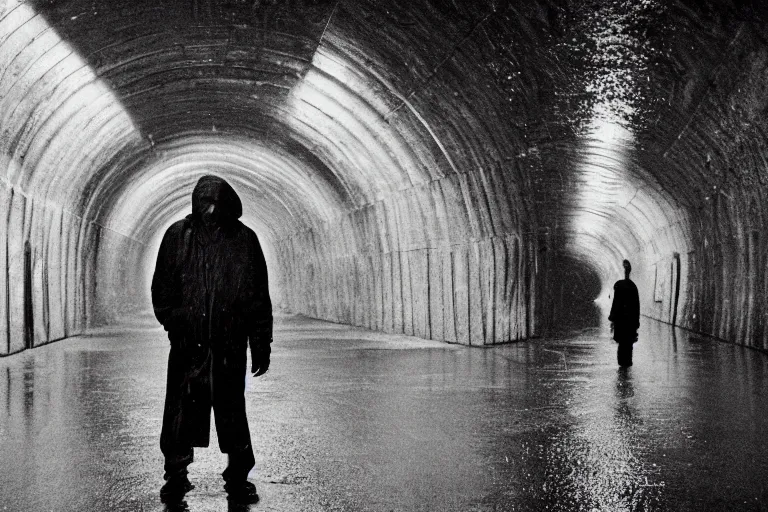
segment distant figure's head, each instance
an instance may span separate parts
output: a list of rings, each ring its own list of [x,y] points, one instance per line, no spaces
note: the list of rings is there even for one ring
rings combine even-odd
[[[242,204],[236,192],[225,180],[216,176],[206,175],[199,179],[193,191],[192,198],[192,208],[193,216],[198,217],[205,225],[220,225],[238,219],[242,214]]]
[[[624,270],[625,274],[625,278],[628,279],[631,271],[631,265],[629,261],[625,259],[622,263]]]

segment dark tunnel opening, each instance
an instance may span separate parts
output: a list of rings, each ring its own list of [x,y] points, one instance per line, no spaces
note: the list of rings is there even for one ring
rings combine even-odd
[[[553,264],[551,279],[551,303],[550,332],[556,334],[568,333],[585,329],[599,327],[603,324],[603,316],[607,315],[603,304],[597,302],[604,287],[600,275],[596,269],[587,262],[580,259],[563,255]]]
[[[25,348],[32,348],[34,345],[34,318],[33,301],[32,278],[32,250],[29,242],[27,241],[24,246],[24,332]]]

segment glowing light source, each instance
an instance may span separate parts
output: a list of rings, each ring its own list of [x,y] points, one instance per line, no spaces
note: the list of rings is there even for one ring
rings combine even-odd
[[[603,306],[610,306],[610,294],[613,282],[624,277],[620,262],[626,258],[632,262],[633,276],[641,294],[641,309],[653,307],[652,292],[654,277],[653,270],[658,262],[677,253],[687,254],[687,238],[681,229],[685,223],[679,207],[674,206],[674,201],[658,188],[645,171],[639,167],[634,158],[634,136],[619,120],[607,114],[594,119],[583,141],[582,159],[577,170],[578,180],[573,195],[573,213],[570,219],[567,247],[570,252],[596,268],[602,279],[603,290],[596,301]]]
[[[625,217],[618,211],[627,207],[636,197],[640,190],[638,184],[630,178],[631,153],[633,138],[631,133],[614,119],[606,118],[596,118],[592,123],[583,144],[583,157],[577,171],[578,180],[576,188],[573,192],[573,215],[570,220],[570,229],[569,248],[575,253],[588,260],[594,260],[595,254],[606,254],[606,248],[601,248],[600,244],[614,244],[619,250],[615,252],[626,254],[636,248],[639,243],[631,226],[625,224]],[[612,255],[613,258],[622,254]],[[604,262],[596,262],[600,265]]]

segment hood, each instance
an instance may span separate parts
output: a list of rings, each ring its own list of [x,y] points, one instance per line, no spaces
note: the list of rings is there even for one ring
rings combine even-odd
[[[199,179],[192,193],[192,216],[200,220],[202,213],[202,199],[207,197],[217,201],[219,210],[223,221],[232,221],[236,220],[242,216],[242,204],[239,197],[232,187],[223,179],[212,175],[211,175],[205,175]]]

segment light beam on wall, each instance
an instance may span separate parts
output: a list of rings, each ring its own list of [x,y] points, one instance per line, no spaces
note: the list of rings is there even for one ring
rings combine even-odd
[[[27,3],[6,6],[5,13],[0,11],[0,131],[0,154],[7,155],[2,175],[7,184],[27,195],[32,195],[39,201],[52,202],[65,209],[77,202],[90,175],[108,162],[125,146],[142,143],[140,132],[110,87],[104,83],[82,57]]]
[[[344,180],[348,195],[354,198],[358,205],[370,204],[398,190],[429,181],[430,177],[414,148],[400,131],[383,116],[393,107],[387,100],[395,101],[376,77],[365,74],[358,64],[325,46],[320,46],[313,59],[313,65],[299,83],[293,87],[287,101],[285,121],[299,137],[312,141],[318,156]]]
[[[639,242],[635,228],[622,210],[630,205],[641,191],[637,181],[632,179],[630,171],[633,135],[615,119],[608,117],[597,117],[592,122],[583,142],[581,161],[577,169],[575,186],[572,192],[572,215],[569,220],[567,247],[571,253],[584,260],[596,268],[605,282],[616,268],[621,268],[621,260],[636,252]]]

